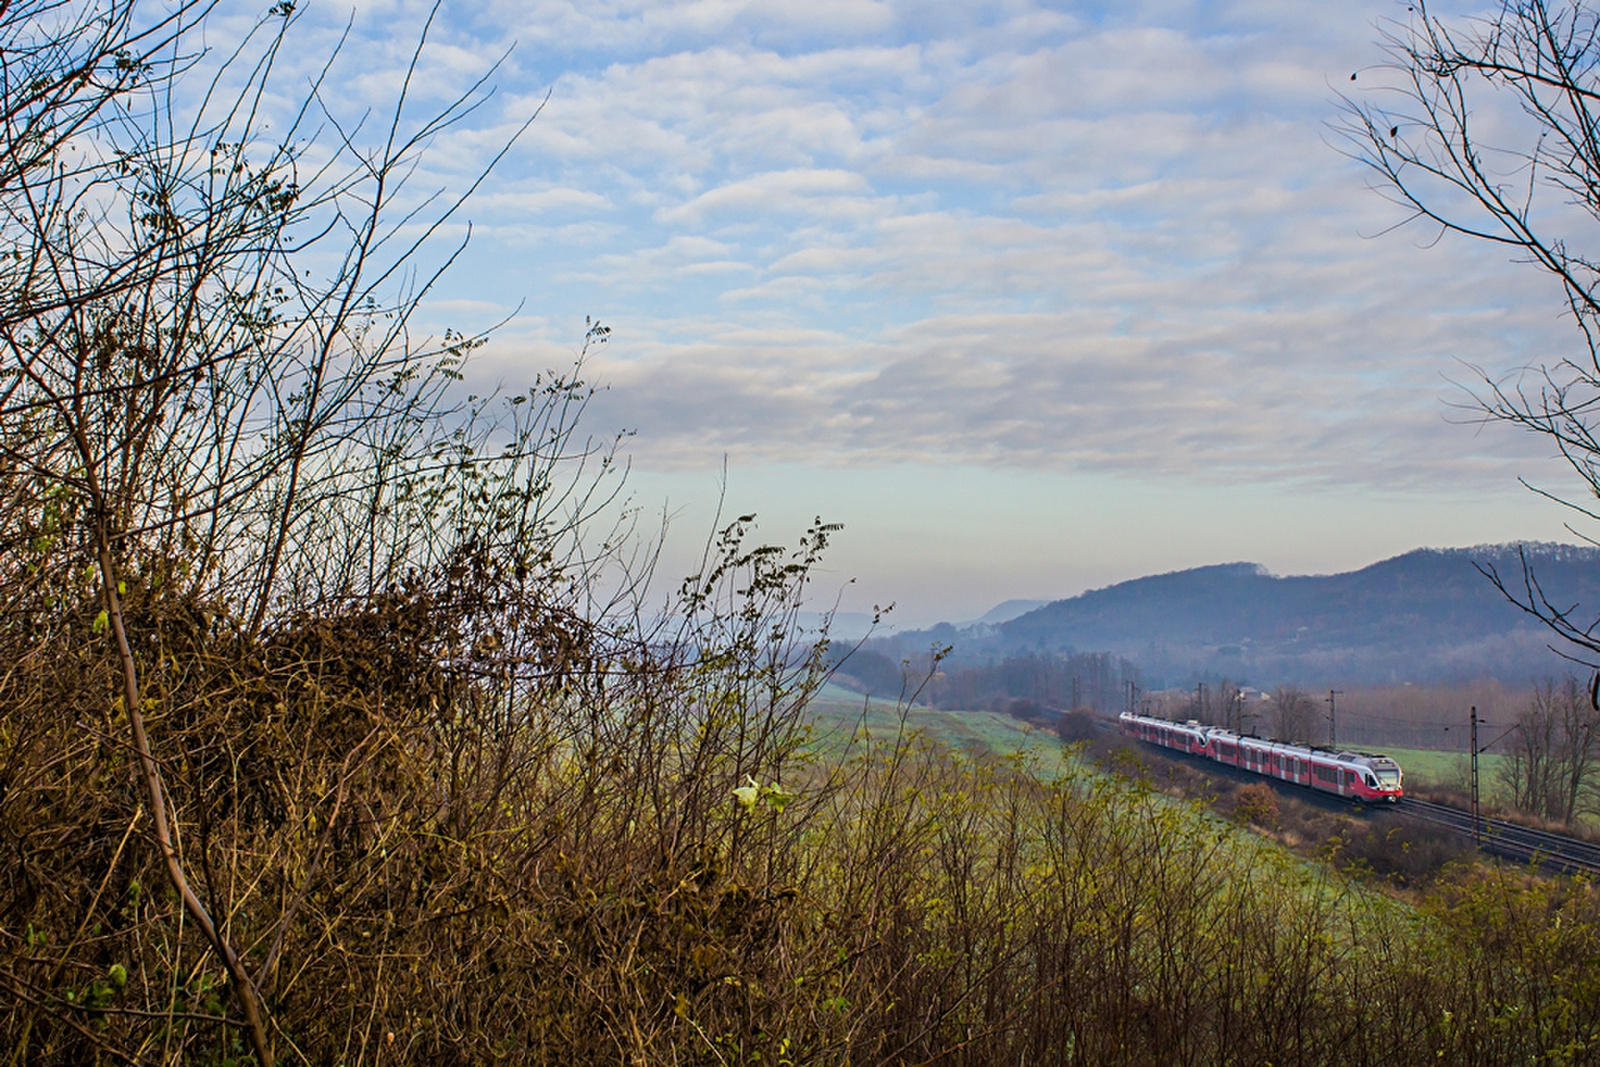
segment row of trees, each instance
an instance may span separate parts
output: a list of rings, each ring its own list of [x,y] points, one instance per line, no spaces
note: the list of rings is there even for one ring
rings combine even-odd
[[[1214,683],[1198,682],[1192,689],[1164,692],[1141,701],[1141,705],[1148,708],[1157,715],[1177,721],[1191,720],[1240,732],[1247,732],[1246,715],[1243,703],[1243,692],[1239,685],[1225,677]]]
[[[1126,705],[1130,685],[1137,686],[1141,678],[1136,666],[1110,653],[1032,653],[983,664],[950,664],[932,679],[924,691],[931,705],[956,709],[993,708],[1031,715],[1053,710],[1067,711],[1081,709],[1115,713]]]
[[[1266,707],[1268,726],[1271,736],[1287,741],[1308,742],[1326,737],[1326,727],[1323,715],[1314,698],[1302,688],[1291,685],[1276,686]]]
[[[1193,720],[1242,733],[1257,734],[1295,742],[1324,742],[1327,736],[1326,724],[1314,700],[1304,689],[1291,685],[1279,685],[1268,697],[1251,699],[1245,689],[1226,677],[1214,683],[1200,683],[1194,689],[1153,694],[1141,700],[1141,708],[1147,712],[1176,721]]]

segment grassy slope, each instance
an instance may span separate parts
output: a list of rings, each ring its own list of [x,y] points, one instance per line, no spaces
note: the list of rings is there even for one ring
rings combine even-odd
[[[894,701],[871,699],[829,683],[810,705],[810,716],[818,732],[818,739],[824,749],[835,750],[863,725],[875,738],[890,739],[901,726],[903,712],[906,732],[918,732],[927,739],[961,749],[979,749],[1005,755],[1020,751],[1043,752],[1060,750],[1061,742],[1053,735],[1038,730],[1013,717],[993,712],[935,710],[922,707],[900,709]]]
[[[987,711],[940,710],[917,706],[902,709],[893,701],[870,699],[830,683],[810,705],[809,716],[814,733],[812,745],[820,755],[835,758],[864,751],[863,741],[889,745],[902,736],[913,742],[921,740],[973,756],[1025,757],[1033,772],[1049,779],[1066,772],[1096,774],[1091,762],[1069,758],[1068,745],[1059,736],[1008,715]]]

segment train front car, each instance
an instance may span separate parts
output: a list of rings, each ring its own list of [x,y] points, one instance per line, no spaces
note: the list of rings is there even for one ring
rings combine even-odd
[[[1386,801],[1393,804],[1403,797],[1403,774],[1398,764],[1389,757],[1378,753],[1342,752],[1337,759],[1346,770],[1347,794],[1365,801]],[[1349,780],[1353,771],[1354,781]]]

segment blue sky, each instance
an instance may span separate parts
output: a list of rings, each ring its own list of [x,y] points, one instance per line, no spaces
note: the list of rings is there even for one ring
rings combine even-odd
[[[471,369],[475,381],[514,390],[572,356],[590,314],[614,329],[586,372],[606,388],[590,410],[591,430],[631,429],[632,499],[647,515],[672,514],[667,568],[688,567],[725,485],[727,511],[759,513],[766,537],[791,542],[814,515],[846,524],[818,590],[852,610],[895,600],[901,625],[974,617],[1008,597],[1059,597],[1145,573],[1245,559],[1286,574],[1343,570],[1419,546],[1570,537],[1559,512],[1516,481],[1572,486],[1538,441],[1472,421],[1456,383],[1566,354],[1575,341],[1555,287],[1496,250],[1393,225],[1402,218],[1339,147],[1337,95],[1381,84],[1376,22],[1406,13],[1389,2],[1073,3],[831,2],[543,3],[448,3],[415,84],[423,105],[448,98],[512,44],[488,107],[432,145],[418,183],[459,186],[548,94],[543,110],[461,217],[472,224],[472,245],[425,309],[432,321],[467,328],[508,320]],[[393,92],[425,6],[362,3],[340,73],[338,106],[377,105]],[[311,6],[299,31],[311,56],[350,13]]]

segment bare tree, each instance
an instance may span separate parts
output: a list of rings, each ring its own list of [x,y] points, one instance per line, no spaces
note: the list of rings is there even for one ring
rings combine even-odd
[[[1222,678],[1217,684],[1214,697],[1215,705],[1214,714],[1218,716],[1225,727],[1239,733],[1247,732],[1244,720],[1243,695],[1236,684],[1227,678]]]
[[[1317,725],[1318,714],[1315,701],[1304,689],[1292,685],[1280,685],[1274,688],[1270,702],[1270,726],[1273,736],[1283,741],[1300,742],[1309,741]]]
[[[1593,795],[1596,765],[1600,763],[1600,717],[1575,677],[1568,675],[1560,684],[1550,679],[1537,686],[1529,707],[1518,716],[1517,726],[1501,768],[1501,778],[1511,791],[1516,806],[1555,821],[1571,823]]]
[[[1376,173],[1380,190],[1407,211],[1411,223],[1488,242],[1550,274],[1562,288],[1580,339],[1573,356],[1523,369],[1507,378],[1483,370],[1478,402],[1484,417],[1523,427],[1554,444],[1587,489],[1582,500],[1534,488],[1571,509],[1578,520],[1600,520],[1600,429],[1594,420],[1600,392],[1600,249],[1591,228],[1600,220],[1600,12],[1586,0],[1505,0],[1483,18],[1446,19],[1418,0],[1403,21],[1387,24],[1381,40],[1389,62],[1351,77],[1381,84],[1364,95],[1346,97],[1342,132],[1355,155]],[[1520,575],[1501,575],[1490,565],[1483,571],[1509,598],[1549,626],[1576,657],[1591,660],[1600,652],[1600,622],[1540,583],[1526,559]],[[1574,528],[1574,533],[1594,544],[1593,535]]]

